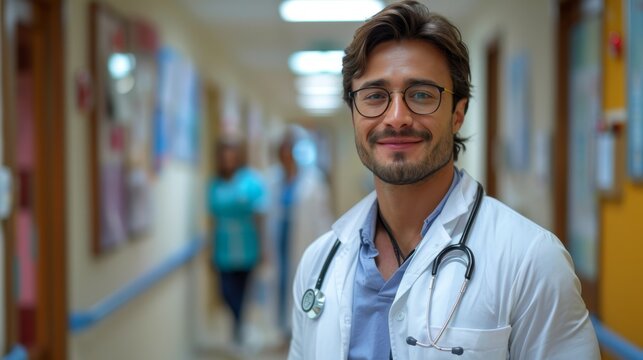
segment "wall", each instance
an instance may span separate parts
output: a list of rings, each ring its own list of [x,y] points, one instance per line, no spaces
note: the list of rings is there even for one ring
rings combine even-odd
[[[643,347],[643,335],[640,322],[643,317],[643,310],[640,306],[643,292],[637,266],[643,262],[643,223],[640,218],[643,213],[643,185],[634,183],[630,178],[625,177],[621,194],[617,199],[603,201],[601,208],[601,242],[602,257],[600,264],[599,304],[601,318],[605,325],[639,347]],[[606,46],[604,52],[604,110],[622,109],[626,106],[625,64],[627,47],[621,57],[611,57]],[[613,30],[626,36],[623,15],[623,0],[605,0],[605,38]]]
[[[466,136],[472,136],[471,146],[468,146],[462,161],[464,167],[483,180],[486,175],[484,168],[485,161],[486,129],[485,118],[486,48],[496,37],[500,44],[500,76],[498,133],[502,134],[510,119],[506,112],[506,97],[504,85],[507,81],[506,76],[506,67],[511,57],[521,53],[527,53],[530,63],[528,93],[530,97],[529,109],[532,121],[530,131],[531,154],[528,170],[523,172],[511,171],[499,161],[498,187],[501,200],[544,227],[549,228],[553,227],[551,173],[538,168],[537,164],[538,158],[536,142],[543,138],[545,144],[550,140],[554,131],[555,87],[554,79],[555,69],[554,65],[556,20],[551,1],[505,0],[478,1],[478,7],[470,12],[470,16],[459,23],[465,40],[469,47],[474,88],[473,96],[462,133]]]
[[[202,194],[197,190],[202,188],[205,175],[201,168],[195,169],[179,163],[169,163],[155,180],[152,191],[153,205],[153,228],[149,237],[131,242],[99,258],[95,258],[91,253],[88,163],[89,150],[88,145],[89,117],[76,108],[74,86],[76,73],[88,69],[88,0],[68,1],[65,16],[70,20],[66,29],[67,125],[68,231],[69,238],[68,259],[69,311],[86,309],[159,264],[171,254],[191,240],[196,228],[203,231],[203,223],[194,217],[203,218]],[[195,262],[173,274],[147,292],[94,327],[79,334],[68,336],[71,359],[176,359],[189,358],[194,346],[193,341],[195,290],[192,285],[195,271],[203,270],[201,262]],[[234,78],[235,68],[218,55],[216,45],[204,47],[203,43],[208,43],[207,31],[200,31],[188,18],[178,2],[170,1],[144,1],[110,0],[105,2],[124,15],[142,18],[156,25],[163,43],[170,46],[193,60],[205,79],[241,88],[241,82]],[[213,73],[211,69],[227,69],[227,73]]]

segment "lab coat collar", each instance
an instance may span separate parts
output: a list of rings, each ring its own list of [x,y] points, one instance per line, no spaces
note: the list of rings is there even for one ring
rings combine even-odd
[[[460,169],[462,177],[459,183],[453,190],[444,208],[420,242],[400,284],[394,303],[409,290],[412,285],[431,263],[440,251],[450,243],[458,241],[459,237],[452,238],[451,233],[456,235],[456,229],[460,224],[464,225],[468,211],[474,200],[477,183],[466,171]],[[371,192],[342,216],[331,226],[336,237],[341,241],[342,245],[336,255],[336,271],[333,271],[338,300],[342,307],[347,307],[341,310],[341,314],[351,314],[352,281],[354,277],[356,261],[360,243],[359,230],[364,223],[369,211],[377,198],[375,192]],[[342,338],[349,335],[342,333]]]
[[[418,277],[430,266],[440,251],[448,245],[459,241],[461,233],[469,213],[470,208],[474,202],[477,185],[477,181],[470,176],[466,171],[462,170],[462,177],[459,184],[454,189],[446,203],[444,208],[433,224],[429,229],[417,247],[412,260],[407,269],[398,289],[394,303],[409,290]]]
[[[453,190],[443,210],[436,220],[434,225],[442,224],[444,226],[452,225],[453,221],[457,220],[463,214],[468,212],[468,208],[473,202],[477,186],[477,182],[464,170],[455,170],[461,172],[462,177],[459,183]],[[337,220],[332,226],[333,231],[343,244],[351,242],[359,242],[359,230],[362,226],[367,216],[369,211],[377,199],[376,192],[374,191],[369,194]],[[431,231],[429,230],[419,245],[423,244]],[[430,227],[435,229],[436,226]]]

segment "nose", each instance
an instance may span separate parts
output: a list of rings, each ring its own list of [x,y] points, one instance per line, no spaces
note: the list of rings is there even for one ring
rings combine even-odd
[[[403,93],[395,92],[390,94],[391,98],[389,106],[385,114],[383,122],[387,125],[396,128],[401,128],[406,126],[410,126],[412,121],[412,114],[410,110],[406,104],[404,100]]]

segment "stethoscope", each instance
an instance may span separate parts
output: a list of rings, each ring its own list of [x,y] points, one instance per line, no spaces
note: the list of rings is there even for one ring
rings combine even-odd
[[[448,351],[456,355],[462,355],[465,350],[461,347],[442,347],[437,344],[441,338],[459,306],[473,272],[475,263],[474,255],[470,248],[466,245],[470,232],[470,230],[477,216],[478,209],[483,197],[483,187],[478,183],[474,205],[468,218],[459,242],[448,246],[439,253],[433,263],[431,273],[432,277],[429,284],[427,323],[427,332],[429,343],[424,343],[418,342],[414,337],[408,336],[406,340],[407,344],[414,346],[418,346],[428,348],[432,347],[441,351]],[[438,270],[443,259],[449,254],[456,251],[463,253],[466,259],[466,269],[463,282],[456,300],[450,311],[449,315],[439,331],[438,336],[434,339],[431,333],[430,318],[430,312],[434,285],[437,277]],[[325,303],[325,296],[321,288],[329,266],[341,243],[339,239],[337,239],[325,260],[314,288],[310,288],[305,291],[302,298],[301,305],[302,309],[310,319],[317,319],[322,313]]]

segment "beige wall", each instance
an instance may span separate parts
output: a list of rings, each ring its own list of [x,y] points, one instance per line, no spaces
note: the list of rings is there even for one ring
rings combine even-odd
[[[153,227],[150,236],[126,244],[99,258],[91,256],[89,201],[90,187],[87,168],[89,152],[88,144],[89,118],[75,107],[74,78],[78,72],[88,70],[88,0],[71,0],[66,9],[67,26],[66,30],[67,122],[68,231],[69,239],[68,255],[69,311],[85,310],[156,266],[191,240],[195,232],[203,229],[204,207],[201,203],[205,172],[200,168],[193,168],[177,163],[169,163],[154,181],[152,190],[153,206]],[[202,296],[192,287],[194,272],[204,268],[197,261],[174,273],[94,327],[76,335],[68,336],[71,359],[187,359],[193,349],[194,311],[195,297]],[[208,42],[207,33],[194,28],[177,1],[146,1],[108,0],[108,4],[124,15],[142,18],[156,25],[163,44],[168,45],[193,60],[204,79],[235,87],[242,87],[241,81],[234,78],[235,68],[217,55],[216,46],[208,47],[201,46]],[[227,69],[226,73],[213,73],[210,69]]]
[[[551,1],[507,0],[486,0],[479,2],[478,7],[468,19],[460,24],[465,40],[469,46],[473,75],[474,95],[462,135],[473,135],[472,141],[462,162],[465,168],[470,169],[482,178],[486,177],[484,170],[485,161],[484,156],[486,129],[485,119],[486,49],[491,40],[497,37],[501,46],[500,63],[500,115],[498,133],[502,134],[509,119],[506,113],[504,86],[506,82],[506,67],[511,57],[524,52],[529,58],[529,87],[531,118],[531,156],[529,169],[524,172],[513,172],[501,166],[498,180],[499,198],[518,211],[545,227],[551,229],[553,224],[551,172],[542,173],[537,167],[538,157],[549,154],[540,152],[537,143],[543,138],[545,144],[552,139],[554,129],[555,105],[555,31],[557,22],[555,8]],[[551,165],[550,157],[544,161]]]

